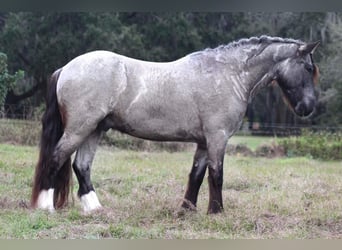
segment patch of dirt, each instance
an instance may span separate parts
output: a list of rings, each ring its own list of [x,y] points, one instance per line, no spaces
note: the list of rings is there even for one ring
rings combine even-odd
[[[314,238],[318,238],[337,239],[341,239],[342,237],[342,218],[331,218],[324,220],[323,220],[319,218],[311,218],[305,222],[307,227],[309,228],[312,233],[311,237]]]
[[[299,230],[306,234],[305,238],[312,239],[322,238],[325,239],[342,239],[342,218],[331,218],[324,220],[320,218],[313,218],[305,220],[299,217],[293,216],[283,216],[267,212],[260,215],[254,222],[254,229],[257,234],[263,238],[270,236],[271,238],[276,237],[282,238],[282,234],[287,235],[289,231],[293,230],[295,231]]]
[[[105,234],[108,229],[108,225],[104,223],[88,223],[90,224],[76,225],[65,225],[67,226],[62,225],[55,227],[38,231],[36,237],[39,239],[95,239],[102,238],[106,236]]]
[[[228,144],[226,150],[228,155],[240,156],[249,157],[255,156],[254,152],[249,148],[245,145],[243,144],[231,145],[233,144]]]
[[[257,148],[255,152],[255,155],[261,157],[273,158],[276,157],[282,157],[286,156],[284,147],[278,145],[274,143],[271,144],[263,145],[262,145]]]
[[[284,148],[274,143],[270,144],[267,144],[259,146],[254,152],[250,148],[243,144],[239,144],[235,145],[229,144],[227,146],[227,154],[230,155],[236,156],[253,157],[265,157],[269,158],[282,157],[286,156]]]
[[[267,212],[265,213],[260,215],[255,221],[255,230],[258,235],[274,235],[277,237],[281,237],[280,233],[286,231],[292,228],[297,227],[300,223],[300,219],[295,217],[282,216]]]
[[[29,201],[22,200],[17,200],[7,197],[1,197],[0,200],[0,209],[17,209],[21,208],[22,209],[29,209],[30,205],[29,206]]]

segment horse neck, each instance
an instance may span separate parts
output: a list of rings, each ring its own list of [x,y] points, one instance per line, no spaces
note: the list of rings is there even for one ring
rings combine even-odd
[[[246,67],[246,71],[249,72],[250,78],[246,80],[245,84],[249,90],[248,94],[248,98],[250,99],[254,97],[259,90],[265,87],[272,82],[275,78],[274,66],[276,63],[270,58],[264,57],[260,57],[262,58],[255,59],[253,63],[249,63]]]
[[[284,50],[285,46],[290,46],[287,44],[269,44],[263,45],[252,45],[248,47],[236,48],[236,51],[232,51],[230,59],[227,52],[227,63],[233,64],[233,62],[241,62],[235,66],[235,74],[237,77],[231,79],[235,87],[239,87],[241,91],[235,90],[240,97],[245,100],[254,97],[257,92],[262,88],[270,84],[275,77],[275,65],[289,56],[292,52],[288,50]]]

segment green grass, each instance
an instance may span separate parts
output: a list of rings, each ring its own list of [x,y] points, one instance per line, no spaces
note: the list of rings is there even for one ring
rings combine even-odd
[[[28,208],[32,178],[38,152],[36,147],[29,147],[0,144],[0,238],[32,238],[36,239],[47,238],[77,238],[96,239],[100,238],[151,239],[201,239],[220,238],[265,239],[284,238],[288,239],[333,238],[342,238],[342,184],[341,180],[342,170],[340,161],[319,161],[307,158],[255,158],[226,156],[223,191],[224,207],[225,211],[218,215],[206,215],[208,200],[208,186],[205,180],[200,191],[197,212],[184,212],[179,209],[184,194],[189,170],[192,162],[193,152],[189,151],[173,153],[161,152],[135,152],[106,147],[100,147],[95,158],[92,177],[98,196],[105,209],[92,214],[83,214],[77,196],[77,183],[74,178],[73,197],[70,201],[69,207],[53,214]]]

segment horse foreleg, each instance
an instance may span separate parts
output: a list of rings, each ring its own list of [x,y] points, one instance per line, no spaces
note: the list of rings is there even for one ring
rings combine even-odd
[[[85,142],[81,145],[77,151],[74,163],[73,164],[73,168],[78,180],[79,186],[78,195],[81,201],[83,208],[84,212],[89,212],[98,209],[102,207],[95,192],[90,176],[91,172],[91,166],[93,161],[97,146],[101,133],[96,131],[88,137]]]
[[[222,212],[223,210],[222,192],[223,178],[223,165],[225,150],[227,139],[218,134],[208,139],[208,160],[209,158],[208,164],[208,168],[209,176],[208,174],[209,194],[209,204],[207,213],[209,214]]]
[[[196,206],[197,202],[197,199],[200,187],[203,181],[207,166],[207,150],[205,145],[198,144],[196,152],[194,157],[193,164],[189,177],[187,188],[182,206],[182,207],[187,209],[194,210]]]

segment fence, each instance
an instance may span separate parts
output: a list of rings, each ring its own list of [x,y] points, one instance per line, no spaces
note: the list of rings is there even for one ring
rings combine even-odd
[[[245,128],[241,129],[238,133],[255,135],[274,136],[281,136],[279,137],[288,136],[300,136],[303,130],[309,130],[313,132],[326,132],[335,133],[342,132],[342,126],[324,126],[320,125],[300,124],[295,124],[275,123],[253,123],[249,128]]]
[[[8,142],[29,145],[37,145],[39,141],[41,126],[40,120],[42,115],[42,108],[37,108],[27,105],[28,106],[20,105],[22,106],[7,105],[2,113],[2,119],[0,116],[0,142]],[[335,133],[337,132],[342,133],[342,126],[324,126],[293,124],[286,124],[274,123],[270,124],[264,123],[254,123],[244,122],[236,134],[243,135],[274,136],[281,136],[300,135],[304,128],[305,129],[316,132],[321,131]],[[139,148],[160,148],[172,151],[175,151],[187,147],[183,145],[172,143],[153,143],[134,138],[112,131],[103,136],[102,143],[109,145],[119,146],[119,147],[136,149]]]
[[[38,118],[41,114],[41,108],[38,108],[31,105],[7,105],[7,104],[1,109],[0,107],[0,118],[17,119],[30,120],[34,120]]]

